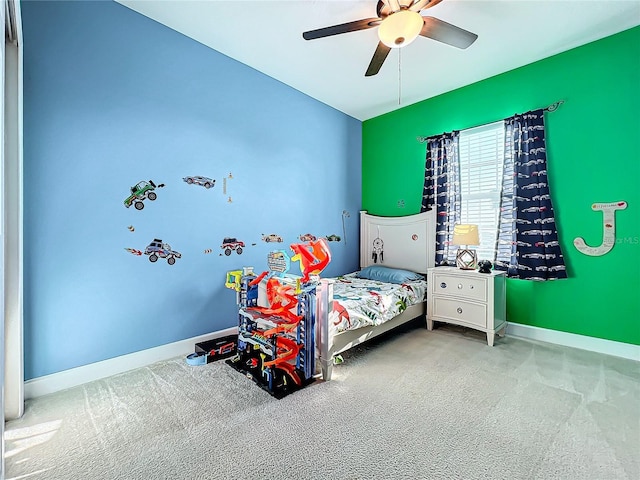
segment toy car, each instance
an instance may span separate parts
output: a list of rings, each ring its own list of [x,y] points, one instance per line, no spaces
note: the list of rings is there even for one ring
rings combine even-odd
[[[237,254],[241,254],[245,246],[244,242],[240,241],[233,237],[227,237],[223,239],[223,243],[221,247],[224,251],[225,255],[228,256],[235,250]]]
[[[278,235],[274,234],[264,235],[263,233],[262,238],[262,240],[268,243],[271,242],[283,242],[283,238]]]
[[[170,244],[163,243],[161,239],[154,239],[146,248],[144,254],[149,255],[149,259],[152,263],[156,262],[160,258],[166,258],[169,265],[175,264],[176,258],[181,258],[181,254],[179,252],[171,250]]]
[[[194,184],[203,186],[208,189],[215,185],[215,180],[207,177],[199,176],[188,176],[183,178],[184,181],[189,184]]]
[[[144,206],[143,200],[148,199],[152,201],[156,199],[158,195],[153,191],[157,188],[153,181],[149,180],[150,181],[141,181],[137,184],[131,187],[131,195],[125,199],[124,204],[128,209],[133,204],[137,210],[142,210]]]

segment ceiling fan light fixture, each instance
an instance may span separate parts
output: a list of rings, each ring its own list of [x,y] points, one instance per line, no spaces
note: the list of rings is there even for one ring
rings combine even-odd
[[[408,10],[401,10],[401,11],[388,15],[381,23],[378,29],[379,40],[389,48],[399,48],[407,45],[414,41],[421,32],[424,22],[423,18],[419,13]]]

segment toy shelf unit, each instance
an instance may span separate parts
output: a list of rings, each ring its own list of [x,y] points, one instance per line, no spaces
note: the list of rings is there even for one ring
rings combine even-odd
[[[312,281],[301,283],[300,279],[292,276],[272,277],[266,280],[250,271],[242,275],[237,282],[238,322],[238,339],[236,355],[226,361],[231,367],[245,374],[274,397],[281,398],[313,382],[315,371],[315,352],[316,296],[316,282]],[[265,280],[267,284],[267,290],[275,301],[269,304],[263,300]]]

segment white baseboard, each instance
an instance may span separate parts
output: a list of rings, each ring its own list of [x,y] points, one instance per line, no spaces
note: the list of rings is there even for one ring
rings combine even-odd
[[[216,338],[237,333],[237,327],[227,329],[118,357],[63,371],[29,380],[24,383],[24,393],[25,399],[33,398],[63,390],[89,382],[179,356],[194,352],[194,344]],[[546,342],[610,355],[640,361],[640,346],[558,331],[514,323],[507,323],[507,334],[515,337]]]
[[[581,349],[629,359],[637,361],[640,361],[640,346],[631,344],[564,332],[515,323],[508,323],[507,328],[507,334],[525,339],[536,340]]]
[[[193,353],[195,344],[228,335],[237,334],[237,326],[227,329],[196,337],[191,338],[98,362],[40,377],[29,380],[24,383],[24,395],[25,399],[33,398],[63,390],[106,377],[149,365],[153,363]]]

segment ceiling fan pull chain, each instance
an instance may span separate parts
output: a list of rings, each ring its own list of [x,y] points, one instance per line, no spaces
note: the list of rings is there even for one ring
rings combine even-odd
[[[402,49],[398,49],[398,105],[401,105],[401,53]]]

